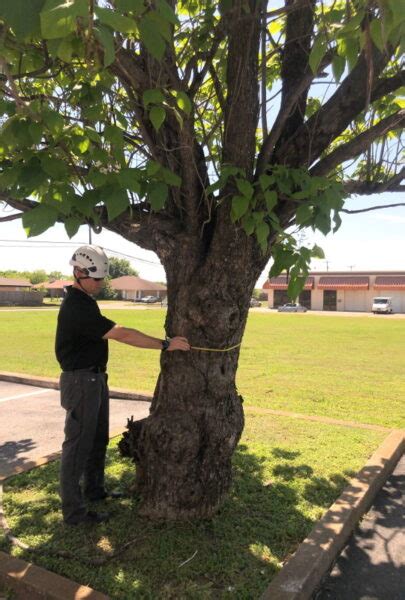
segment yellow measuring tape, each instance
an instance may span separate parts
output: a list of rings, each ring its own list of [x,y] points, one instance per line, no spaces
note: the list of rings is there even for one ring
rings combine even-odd
[[[228,348],[220,349],[210,348],[200,347],[190,346],[190,349],[199,351],[218,352],[227,352],[236,348],[240,346],[241,344],[241,342],[237,344]]]

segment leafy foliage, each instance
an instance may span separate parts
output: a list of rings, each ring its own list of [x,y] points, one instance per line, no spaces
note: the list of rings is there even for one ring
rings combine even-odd
[[[127,275],[138,276],[138,272],[131,266],[130,262],[126,259],[120,259],[116,257],[110,257],[109,260],[109,274],[111,279],[112,279]]]
[[[313,175],[311,160],[284,159],[277,151],[282,135],[267,154],[265,165],[261,160],[268,133],[264,122],[255,129],[256,170],[225,162],[227,134],[224,138],[231,106],[229,40],[239,2],[178,2],[174,11],[170,3],[160,0],[152,4],[137,0],[98,1],[94,0],[13,0],[0,0],[0,81],[0,189],[19,209],[28,197],[38,203],[22,217],[28,236],[38,235],[61,219],[69,236],[73,236],[82,223],[111,227],[123,220],[139,221],[143,215],[163,213],[176,218],[187,212],[185,167],[174,154],[184,137],[190,146],[199,145],[206,160],[206,173],[198,172],[206,206],[200,223],[210,222],[215,211],[228,206],[230,227],[241,227],[248,236],[254,236],[264,256],[272,254],[275,261],[273,273],[291,267],[292,282],[302,280],[314,253],[297,248],[293,231],[309,227],[325,234],[339,227],[345,192],[346,155],[321,176]],[[379,122],[403,109],[400,85],[372,99],[374,65],[385,56],[379,77],[397,77],[404,47],[405,15],[398,0],[381,0],[371,4],[365,0],[340,1],[315,4],[306,68],[312,71],[312,83],[327,74],[338,87],[363,59],[369,72],[367,100],[341,131],[337,131],[317,157],[320,162]],[[400,146],[400,128],[393,126],[354,153],[350,175],[358,181],[384,182],[397,173]],[[283,54],[288,35],[288,13],[268,9],[263,54],[257,56],[265,102],[282,78],[286,95]],[[306,101],[306,123],[320,116],[325,105],[315,96]],[[300,27],[301,12],[297,2],[295,26]]]

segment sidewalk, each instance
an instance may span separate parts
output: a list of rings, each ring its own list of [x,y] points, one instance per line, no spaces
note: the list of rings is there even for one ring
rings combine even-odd
[[[0,480],[35,466],[37,462],[47,456],[60,452],[64,436],[64,428],[65,412],[60,405],[59,393],[57,390],[18,383],[0,381]],[[121,400],[111,398],[110,405],[110,435],[117,435],[125,430],[128,417],[134,416],[134,420],[146,417],[149,413],[149,402]]]
[[[362,520],[337,560],[335,566],[325,581],[321,590],[314,596],[314,600],[405,600],[405,455],[403,455],[389,479],[376,497],[372,507]]]

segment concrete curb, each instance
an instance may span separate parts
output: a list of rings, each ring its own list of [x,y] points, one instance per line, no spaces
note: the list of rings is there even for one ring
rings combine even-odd
[[[20,559],[12,557],[0,551],[0,581],[6,589],[13,589],[13,599],[18,600],[57,600],[109,600],[109,597],[86,586],[78,584],[66,578],[26,562]]]
[[[261,597],[261,600],[310,600],[315,592],[319,587],[323,578],[347,541],[362,515],[366,512],[371,505],[374,498],[385,482],[405,450],[405,430],[393,430],[384,440],[380,446],[365,465],[323,517],[315,526],[309,535],[300,545],[297,550],[274,579]]]
[[[0,380],[14,383],[18,383],[58,390],[59,388],[59,379],[55,378],[35,376],[9,372],[0,371]],[[120,388],[110,388],[110,397],[114,399],[125,399],[129,400],[150,402],[152,400],[152,396],[146,392],[133,391]]]

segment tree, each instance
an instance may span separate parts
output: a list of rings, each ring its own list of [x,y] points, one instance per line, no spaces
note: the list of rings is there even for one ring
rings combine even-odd
[[[31,273],[29,278],[32,285],[33,284],[34,285],[40,283],[48,281],[48,277],[45,271],[46,270],[36,270]]]
[[[142,499],[140,512],[151,517],[177,518],[209,517],[218,509],[231,484],[231,459],[243,428],[242,400],[234,384],[239,352],[254,284],[271,256],[274,260],[273,275],[289,268],[291,296],[297,296],[315,249],[298,248],[291,231],[311,227],[326,233],[338,229],[346,195],[401,190],[404,171],[399,165],[404,108],[398,92],[405,79],[399,60],[404,48],[404,11],[398,0],[285,0],[285,6],[273,10],[270,3],[253,0],[192,1],[90,0],[15,0],[1,3],[1,108],[2,112],[0,198],[17,212],[3,216],[3,221],[21,217],[29,235],[38,235],[59,219],[71,237],[85,221],[98,231],[102,226],[157,254],[166,270],[168,290],[167,335],[186,335],[194,346],[225,351],[219,352],[163,353],[150,416],[141,424],[132,424],[123,445],[137,463],[137,486]]]
[[[49,273],[48,278],[50,282],[64,279],[64,276],[62,272],[58,271],[53,271]]]
[[[109,274],[112,279],[127,275],[138,276],[138,272],[132,268],[130,262],[125,259],[120,259],[112,256],[109,260]]]
[[[117,292],[112,288],[111,283],[111,278],[109,277],[105,279],[102,289],[99,295],[99,299],[108,300],[116,299],[117,297]]]

